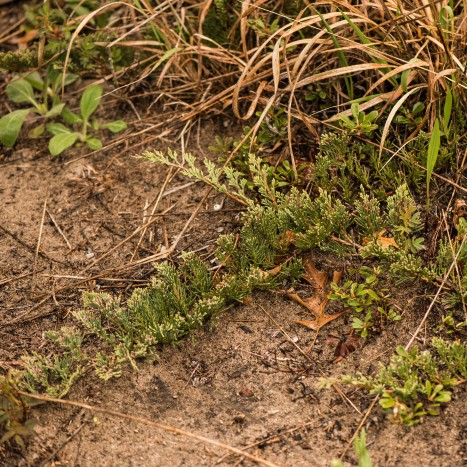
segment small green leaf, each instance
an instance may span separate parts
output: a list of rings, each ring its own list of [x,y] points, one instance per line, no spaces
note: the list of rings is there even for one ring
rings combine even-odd
[[[67,108],[65,107],[62,112],[62,117],[65,122],[71,125],[79,123],[82,123],[82,118],[77,114],[71,111]]]
[[[392,397],[388,396],[381,398],[380,404],[383,409],[388,409],[394,407],[395,403],[395,401]]]
[[[6,88],[6,92],[9,99],[13,102],[18,104],[25,103],[30,103],[37,106],[32,85],[24,79],[19,79],[21,80],[14,81],[8,84]]]
[[[44,87],[44,82],[39,73],[38,72],[34,72],[24,77],[25,80],[31,84],[33,88],[39,91],[42,91]]]
[[[396,349],[396,353],[401,356],[407,358],[409,357],[409,353],[403,348],[405,347],[399,346]]]
[[[0,119],[0,142],[4,145],[8,147],[13,147],[19,135],[22,126],[26,117],[33,109],[21,109],[10,113],[6,115]]]
[[[127,127],[127,123],[122,120],[119,120],[107,123],[102,127],[109,129],[112,133],[117,133],[126,129]]]
[[[90,85],[84,92],[81,99],[80,104],[81,114],[84,120],[88,120],[91,115],[92,115],[99,105],[103,90],[102,86],[98,85]]]
[[[351,104],[351,108],[352,114],[357,121],[358,121],[360,113],[359,110],[359,104],[355,102]]]
[[[38,126],[29,131],[28,136],[31,138],[37,138],[41,136],[44,132],[45,130],[45,125],[42,124]]]
[[[63,74],[64,73],[59,73],[55,79],[54,80],[52,86],[52,88],[55,94],[58,90],[59,90],[62,84]],[[65,77],[64,84],[65,87],[74,82],[79,78],[79,75],[71,73],[67,73]]]
[[[435,398],[434,401],[442,403],[446,403],[451,401],[451,393],[448,391],[440,391]]]
[[[65,106],[65,105],[63,102],[52,107],[45,115],[46,118],[52,118],[57,116],[61,114]]]
[[[55,135],[49,142],[49,151],[52,156],[57,156],[65,150],[70,147],[76,142],[80,135],[81,134],[74,132],[76,133],[63,133]]]
[[[86,142],[88,146],[91,150],[97,150],[101,148],[102,148],[102,141],[96,138],[88,138],[87,137]]]
[[[415,103],[412,110],[412,114],[415,115],[421,112],[425,109],[425,104],[419,101]]]
[[[430,397],[432,393],[433,389],[431,382],[428,380],[426,380],[425,387],[425,391],[428,397]]]
[[[72,130],[60,123],[48,123],[46,127],[49,132],[53,135],[66,134],[72,133]]]
[[[376,110],[375,110],[371,112],[364,117],[364,123],[370,123],[374,121],[378,116],[379,112]]]

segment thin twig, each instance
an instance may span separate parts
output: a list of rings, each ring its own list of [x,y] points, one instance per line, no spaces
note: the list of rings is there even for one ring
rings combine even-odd
[[[112,410],[75,401],[59,399],[26,392],[18,390],[18,393],[26,397],[37,400],[65,405],[82,408],[90,411],[99,413],[132,421],[157,428],[165,431],[183,436],[208,444],[215,446],[246,458],[261,465],[272,467],[279,467],[278,465],[245,452],[240,449],[230,446],[210,438],[200,435],[169,425],[164,424],[140,417],[119,412]]]
[[[47,193],[44,201],[40,226],[38,239],[35,252],[33,267],[33,283],[34,281],[34,277],[36,270],[38,256],[41,242],[44,223],[45,219],[47,202],[48,198],[48,194]]]
[[[52,214],[47,208],[46,211],[53,223],[57,230],[64,240],[70,250],[72,250],[72,248],[68,240]]]
[[[405,350],[409,349],[414,341],[421,330],[424,324],[436,302],[440,294],[443,289],[444,285],[452,271],[454,267],[457,262],[458,257],[462,251],[462,248],[465,242],[465,236],[462,241],[458,251],[449,269],[446,273],[443,279],[442,283],[439,287],[435,295],[419,325],[406,346],[405,345]]]
[[[354,440],[363,426],[366,420],[370,414],[380,397],[378,394],[374,399],[369,407],[365,413],[360,423],[355,431],[353,435],[347,444],[340,456],[341,461],[352,444]]]
[[[102,255],[92,263],[78,273],[80,275],[87,271],[99,263],[103,259],[119,248],[130,240],[134,237],[140,232],[149,226],[155,223],[158,219],[157,216],[149,221],[145,224],[136,229],[133,233],[120,242],[115,246]],[[163,212],[163,214],[167,213],[172,209],[174,205],[172,205]]]
[[[163,197],[164,191],[167,185],[172,179],[175,174],[172,174],[173,168],[171,167],[168,171],[167,175],[161,188],[160,189],[150,215],[151,219],[154,216],[157,209],[160,201]],[[141,243],[142,242],[147,230],[146,226],[142,231],[134,251],[131,257],[132,262],[134,258]],[[147,218],[145,216],[144,220]]]
[[[53,451],[53,453],[46,458],[40,465],[40,467],[44,467],[44,466],[48,465],[49,462],[53,460],[58,453],[81,431],[86,424],[87,423],[82,423],[61,445]]]

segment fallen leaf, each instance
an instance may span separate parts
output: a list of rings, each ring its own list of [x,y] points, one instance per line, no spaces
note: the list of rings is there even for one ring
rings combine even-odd
[[[325,313],[325,309],[329,300],[328,297],[329,290],[327,289],[328,273],[321,271],[316,268],[309,258],[305,260],[304,266],[306,271],[302,278],[315,288],[315,292],[310,298],[302,299],[297,293],[288,293],[287,296],[307,309],[309,313],[316,319],[312,320],[297,320],[298,323],[317,331],[322,327],[331,321],[336,319],[342,315],[345,311],[329,315]],[[342,272],[334,272],[332,282],[337,285],[342,275]]]
[[[331,335],[326,339],[326,343],[331,344],[336,344],[334,355],[334,362],[338,362],[342,360],[347,357],[350,353],[354,352],[361,344],[361,340],[359,335],[354,334],[352,330],[346,337],[344,334],[343,338],[336,337]]]
[[[39,31],[35,29],[25,31],[24,35],[20,37],[16,37],[9,40],[10,43],[18,45],[18,49],[23,50],[27,48],[28,48],[28,43],[38,38]]]
[[[390,247],[399,248],[399,246],[395,240],[394,237],[385,237],[385,235],[387,231],[388,230],[384,229],[379,233],[378,237],[376,241],[378,245],[385,249]]]

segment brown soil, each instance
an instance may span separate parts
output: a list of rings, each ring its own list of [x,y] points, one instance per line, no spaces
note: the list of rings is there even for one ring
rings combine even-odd
[[[201,329],[178,347],[160,348],[157,364],[141,363],[139,373],[128,368],[122,377],[105,383],[89,373],[72,388],[69,399],[171,425],[222,442],[279,465],[327,465],[343,451],[373,399],[345,387],[319,390],[317,378],[359,371],[370,373],[380,361],[386,362],[396,345],[407,343],[424,310],[407,310],[402,324],[391,325],[340,363],[333,363],[334,347],[325,342],[329,334],[341,335],[347,328],[345,316],[323,328],[308,359],[298,349],[308,348],[315,334],[293,321],[304,317],[301,307],[277,293],[257,293],[248,304],[226,311],[211,328]],[[127,154],[117,157],[118,148],[70,163],[83,152],[71,151],[62,159],[51,160],[42,141],[33,146],[19,146],[12,154],[0,153],[0,188],[2,207],[0,214],[0,280],[13,279],[0,288],[1,351],[0,362],[3,369],[20,367],[19,357],[36,349],[45,353],[43,331],[72,323],[70,311],[82,307],[81,290],[106,290],[126,297],[133,286],[143,284],[151,275],[151,265],[120,269],[134,260],[152,255],[178,234],[207,189],[199,184],[185,185],[188,181],[177,176],[165,190],[179,188],[163,198],[157,213],[173,208],[152,225],[138,248],[139,235],[124,244],[84,274],[83,270],[144,224],[145,206],[156,198],[167,175],[167,169],[136,160]],[[243,458],[207,444],[151,427],[143,423],[63,405],[45,404],[34,411],[39,423],[26,451],[4,450],[0,453],[1,465],[122,465],[240,465]],[[375,465],[427,465],[460,466],[466,459],[466,417],[465,392],[459,392],[441,415],[409,430],[389,423],[376,406],[366,421],[369,448]],[[198,251],[208,257],[218,233],[235,229],[238,207],[227,201],[219,212],[212,207],[223,199],[210,195],[178,248]],[[214,134],[225,131],[222,126],[205,124],[199,146],[193,142],[193,149],[198,155],[212,143]],[[76,278],[105,272],[107,279],[81,281]],[[319,267],[330,270],[339,266],[322,259]],[[163,141],[158,146],[177,148],[177,143]],[[351,448],[344,460],[355,462]],[[42,224],[42,231],[37,256],[36,251]],[[51,220],[51,213],[63,236]]]

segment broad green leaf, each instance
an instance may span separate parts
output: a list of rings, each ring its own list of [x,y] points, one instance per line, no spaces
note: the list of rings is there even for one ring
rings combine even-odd
[[[427,198],[429,193],[429,188],[432,175],[438,157],[440,146],[441,131],[440,131],[438,118],[436,118],[432,133],[430,139],[428,148],[427,163],[427,175],[426,180],[427,194]]]
[[[122,120],[119,120],[107,123],[102,127],[109,129],[112,133],[117,133],[126,129],[127,127],[127,123]]]
[[[425,109],[425,104],[419,101],[415,103],[412,110],[412,114],[415,115],[421,112]]]
[[[17,110],[6,115],[0,119],[0,142],[4,145],[8,147],[12,147],[15,143],[17,139],[20,132],[22,126],[26,117],[33,109],[23,109]]]
[[[32,86],[29,82],[24,79],[22,79],[9,83],[6,88],[6,92],[9,99],[13,102],[18,104],[25,103],[30,103],[37,107],[37,104],[34,95],[34,91]]]
[[[25,80],[31,84],[33,88],[39,91],[43,91],[44,82],[39,73],[38,72],[34,72],[24,77],[24,81]]]
[[[46,118],[52,118],[57,116],[61,114],[65,106],[65,105],[63,102],[52,107],[45,115]]]
[[[88,120],[91,115],[92,115],[99,105],[103,90],[102,86],[98,85],[90,85],[84,92],[81,99],[80,103],[81,115],[84,120]]]
[[[91,150],[97,150],[101,148],[102,148],[102,141],[96,138],[88,138],[87,137],[86,142],[88,146]]]
[[[451,393],[448,391],[440,391],[436,397],[435,397],[434,401],[442,403],[446,403],[450,401],[451,401]]]
[[[59,73],[55,79],[54,80],[52,86],[52,88],[55,94],[58,90],[59,90],[62,84],[63,77],[63,73]],[[67,85],[71,84],[76,81],[79,77],[79,75],[71,73],[68,73],[65,75],[64,86],[69,86]]]
[[[46,127],[47,129],[52,135],[67,134],[73,133],[73,131],[64,125],[59,123],[48,123]]]
[[[48,147],[50,152],[52,156],[57,156],[65,150],[70,147],[76,142],[80,135],[81,134],[74,132],[76,133],[63,133],[55,135],[50,141]]]
[[[82,123],[83,121],[81,117],[77,114],[71,111],[66,107],[65,107],[62,112],[62,117],[65,122],[71,125],[78,123]]]

